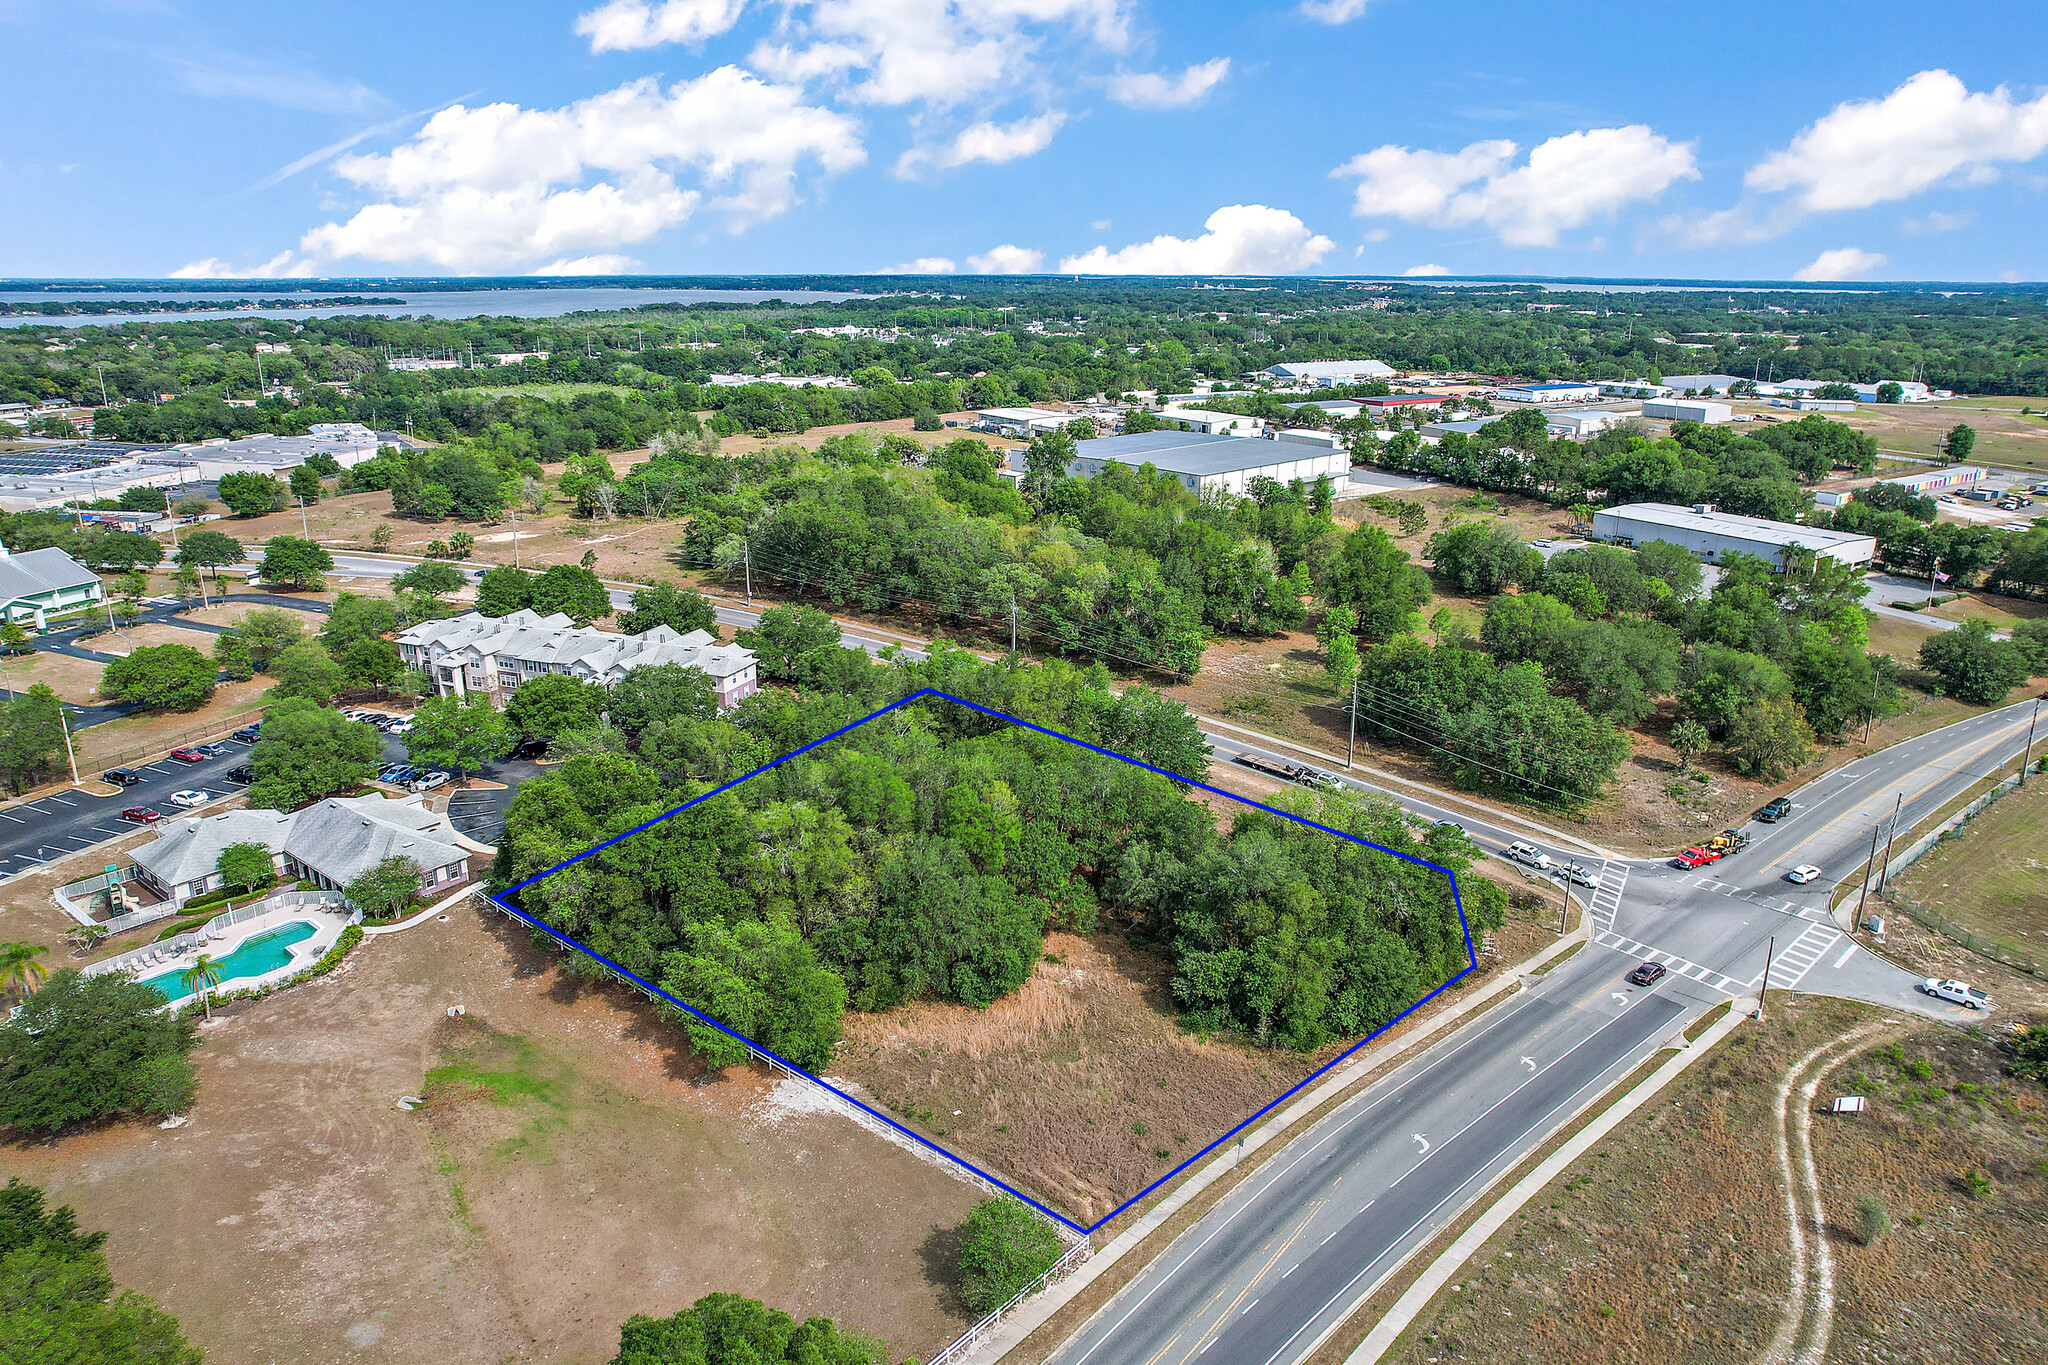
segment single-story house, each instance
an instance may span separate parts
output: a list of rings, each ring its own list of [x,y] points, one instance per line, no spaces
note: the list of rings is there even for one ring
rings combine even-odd
[[[44,627],[48,615],[104,600],[104,590],[99,576],[59,548],[50,547],[13,553],[0,546],[0,620],[12,621],[32,619],[37,630]]]

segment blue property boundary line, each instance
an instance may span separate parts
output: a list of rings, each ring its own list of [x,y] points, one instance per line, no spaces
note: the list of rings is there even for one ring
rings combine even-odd
[[[642,989],[827,1090],[915,1143],[1009,1194],[1050,1219],[1082,1236],[1092,1233],[1154,1193],[1474,971],[1478,965],[1455,874],[1448,868],[1288,812],[931,688],[922,688],[872,713],[518,883],[489,897],[496,906]],[[1468,957],[1468,965],[1401,1012],[1090,1225],[1078,1223],[798,1065],[761,1046],[510,902],[509,897],[626,839],[879,718],[929,696],[943,699],[990,717],[1065,742],[1115,760],[1443,874],[1450,884]]]

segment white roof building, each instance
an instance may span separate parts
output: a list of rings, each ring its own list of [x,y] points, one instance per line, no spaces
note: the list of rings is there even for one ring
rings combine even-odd
[[[1594,511],[1594,539],[1632,546],[1657,541],[1672,542],[1713,563],[1731,550],[1758,556],[1782,569],[1787,551],[1798,548],[1851,565],[1866,564],[1876,557],[1876,537],[1720,512],[1703,503],[1690,508],[1660,503],[1638,503]]]
[[[1545,382],[1503,386],[1498,389],[1496,395],[1501,401],[1522,403],[1585,402],[1596,401],[1599,397],[1599,385],[1587,383],[1559,382]]]
[[[1198,434],[1243,437],[1257,437],[1263,433],[1264,424],[1262,419],[1236,414],[1168,405],[1152,414],[1161,422],[1173,425],[1179,429]]]
[[[568,616],[523,610],[496,618],[473,612],[457,618],[422,622],[400,634],[397,643],[406,666],[429,671],[438,695],[484,692],[501,706],[524,680],[553,672],[610,687],[634,667],[673,664],[702,669],[713,681],[721,707],[731,707],[759,688],[756,662],[752,652],[737,644],[722,644],[702,629],[682,635],[665,625],[631,636],[574,626]]]
[[[1324,474],[1339,484],[1349,478],[1350,459],[1342,449],[1331,450],[1304,443],[1240,439],[1235,437],[1164,430],[1079,441],[1067,472],[1077,477],[1091,477],[1112,461],[1134,468],[1149,464],[1159,471],[1174,475],[1189,489],[1202,494],[1217,490],[1243,495],[1253,480],[1262,476],[1283,484],[1298,478],[1310,483]]]
[[[1733,419],[1734,413],[1730,404],[1717,401],[1700,399],[1671,398],[1645,401],[1642,405],[1642,415],[1648,418],[1709,424],[1727,423]]]
[[[104,592],[100,577],[57,546],[13,553],[0,546],[0,620],[32,619],[37,629],[42,629],[50,612],[62,611],[103,599]]]
[[[1333,387],[1390,378],[1398,372],[1377,359],[1292,362],[1269,366],[1260,373],[1277,382],[1315,385],[1319,387]]]
[[[1026,407],[1000,407],[977,410],[973,426],[978,429],[1014,436],[1028,437],[1034,434],[1059,430],[1078,418],[1076,414]]]

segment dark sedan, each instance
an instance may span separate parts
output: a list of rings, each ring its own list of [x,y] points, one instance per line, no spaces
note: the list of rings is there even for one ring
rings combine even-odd
[[[1629,975],[1628,979],[1633,985],[1648,986],[1653,984],[1664,976],[1667,970],[1664,965],[1653,961],[1645,961],[1638,965]]]

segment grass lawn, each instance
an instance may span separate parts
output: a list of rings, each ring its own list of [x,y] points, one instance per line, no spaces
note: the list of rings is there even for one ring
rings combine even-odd
[[[2007,630],[2023,621],[2048,615],[2048,604],[2021,599],[1980,593],[1973,593],[1931,609],[1927,614],[1954,620],[1983,619],[1991,621],[1997,628]]]
[[[2009,792],[1914,864],[1900,879],[1901,890],[1981,937],[2008,945],[2014,952],[2036,960],[2048,960],[2048,836],[2048,781],[2035,776],[2025,787]]]

